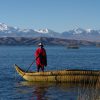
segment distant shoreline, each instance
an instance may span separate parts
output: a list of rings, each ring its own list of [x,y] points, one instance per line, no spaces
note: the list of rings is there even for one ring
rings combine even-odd
[[[40,42],[42,42],[46,45],[60,45],[58,46],[62,45],[60,46],[66,46],[73,42],[74,43],[78,43],[78,45],[85,46],[95,46],[96,44],[96,42],[88,41],[84,40],[80,40],[68,39],[57,38],[47,37],[0,37],[0,45],[7,45],[16,46],[29,45],[27,46],[31,45],[29,46],[34,45],[36,45]]]

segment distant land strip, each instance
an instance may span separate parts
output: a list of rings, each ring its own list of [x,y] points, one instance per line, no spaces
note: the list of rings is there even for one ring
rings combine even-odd
[[[0,45],[14,45],[12,46],[21,45],[36,45],[40,42],[44,43],[46,45],[58,45],[67,46],[69,44],[73,43],[84,46],[91,46],[96,45],[96,42],[88,41],[84,40],[80,40],[66,39],[57,38],[45,37],[31,37],[33,38],[29,37],[0,37]]]

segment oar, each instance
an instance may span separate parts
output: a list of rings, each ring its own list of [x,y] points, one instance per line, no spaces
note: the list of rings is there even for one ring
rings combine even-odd
[[[28,72],[31,67],[35,61],[36,60],[37,60],[37,58],[40,56],[37,56],[36,59],[35,59],[33,61],[25,72]]]
[[[28,72],[31,67],[35,61],[35,58],[33,61],[25,72]]]

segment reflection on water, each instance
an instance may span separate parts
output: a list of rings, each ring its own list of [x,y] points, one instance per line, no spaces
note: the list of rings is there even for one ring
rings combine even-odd
[[[96,100],[100,99],[100,87],[96,84],[83,84],[67,83],[56,83],[40,82],[30,82],[22,81],[24,82],[19,82],[21,83],[17,84],[17,86],[21,88],[18,89],[21,89],[22,86],[22,90],[19,91],[23,94],[26,94],[26,96],[31,89],[31,93],[32,93],[29,100],[31,99],[32,100]],[[24,88],[28,87],[27,88],[27,89]]]

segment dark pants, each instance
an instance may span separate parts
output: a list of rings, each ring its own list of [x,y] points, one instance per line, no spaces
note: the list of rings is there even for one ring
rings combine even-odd
[[[42,72],[44,72],[44,66],[37,66],[37,71],[38,73],[41,67]]]

